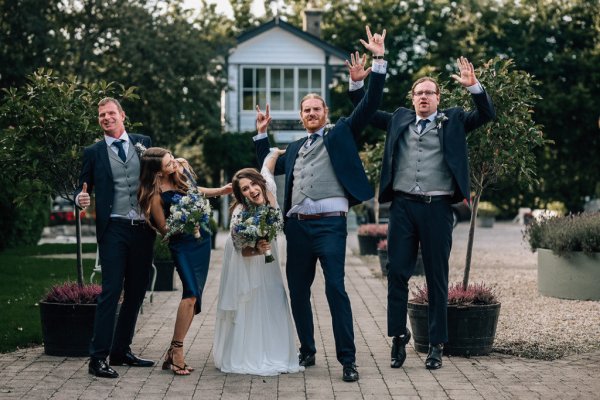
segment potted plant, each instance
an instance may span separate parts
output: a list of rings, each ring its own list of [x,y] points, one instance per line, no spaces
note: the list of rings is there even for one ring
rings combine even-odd
[[[377,245],[380,240],[387,238],[387,232],[388,224],[364,224],[359,226],[357,231],[359,248],[360,255],[377,255]]]
[[[472,195],[471,214],[463,279],[461,284],[450,285],[451,288],[461,287],[463,292],[477,291],[477,287],[469,283],[476,219],[483,190],[500,180],[510,179],[516,183],[525,186],[533,184],[535,180],[535,158],[534,149],[550,143],[543,136],[540,125],[535,124],[532,118],[534,102],[540,97],[535,93],[535,87],[539,84],[526,72],[513,69],[513,60],[497,57],[485,63],[477,72],[478,79],[494,101],[497,116],[495,120],[471,132],[467,136]],[[481,344],[468,338],[475,338],[486,334],[486,327],[495,326],[499,317],[500,303],[495,296],[479,296],[486,301],[476,303],[467,301],[459,306],[464,309],[474,309],[478,316],[475,320],[454,319],[460,316],[448,313],[448,324],[462,324],[461,330],[456,331],[466,334],[464,338],[453,337],[445,346],[456,349],[454,353],[463,355],[484,354],[492,350],[490,343],[487,349],[481,349]],[[468,109],[472,107],[470,96],[464,89],[457,87],[449,93],[444,86],[442,101]],[[411,298],[408,311],[410,322],[427,316],[426,306],[421,310]],[[418,338],[414,334],[415,348],[427,351],[428,337],[422,336]],[[471,349],[466,345],[471,342]],[[460,341],[461,346],[455,345]]]
[[[527,226],[524,232],[524,237],[528,242],[532,251],[538,251],[538,290],[540,294],[559,298],[585,300],[600,300],[600,242],[600,212],[593,212],[574,215],[535,219]]]
[[[110,96],[131,99],[137,97],[130,88],[118,90],[116,84],[103,82],[88,84],[78,82],[75,78],[61,79],[53,71],[40,69],[28,77],[28,83],[20,89],[11,88],[6,90],[0,104],[0,145],[6,149],[2,154],[2,163],[5,169],[12,171],[7,178],[23,182],[31,182],[39,191],[52,197],[59,196],[71,203],[77,186],[81,163],[81,153],[83,148],[101,138],[97,123],[97,103],[102,97]],[[95,309],[93,293],[99,293],[94,287],[84,286],[81,244],[81,217],[79,212],[75,212],[77,248],[75,265],[77,274],[77,284],[69,286],[69,295],[59,296],[64,303],[73,300],[90,297],[87,309]],[[42,330],[47,333],[61,325],[54,323],[50,327],[44,324],[58,319],[58,312],[49,317],[43,314],[47,308],[45,299],[40,302]],[[65,335],[75,348],[76,343],[89,343],[91,332],[85,338],[86,332],[74,330]],[[91,311],[80,311],[82,307],[62,307],[70,318],[76,318],[74,312],[91,313]],[[61,353],[53,351],[54,355],[69,355],[76,351],[62,347]],[[18,203],[31,194],[24,193],[14,200]],[[63,294],[67,293],[66,288],[60,285],[50,291],[57,289]]]
[[[460,282],[450,286],[448,292],[448,342],[444,347],[444,354],[451,355],[485,355],[491,352],[496,331],[500,305],[492,288],[482,283],[470,285],[465,289]],[[413,297],[408,305],[412,333],[416,351],[427,353],[429,347],[428,330],[428,300],[427,285],[412,291]],[[489,319],[489,314],[497,316]]]
[[[495,218],[498,214],[499,210],[493,203],[485,201],[481,201],[479,205],[477,212],[477,226],[479,227],[492,228]]]
[[[154,245],[154,259],[153,263],[156,268],[156,279],[154,283],[154,291],[170,291],[174,290],[174,263],[167,243],[158,238],[156,239]],[[152,281],[149,282],[148,291],[152,283]]]
[[[381,239],[377,245],[377,252],[379,259],[381,270],[383,276],[387,276],[388,272],[388,243],[387,239]],[[413,275],[424,275],[424,264],[422,258],[421,250],[419,247],[415,268]]]
[[[87,356],[93,331],[96,305],[96,300],[101,291],[101,285],[92,284],[81,287],[74,281],[52,287],[39,303],[42,326],[42,335],[44,346],[44,350],[47,355],[64,356]]]

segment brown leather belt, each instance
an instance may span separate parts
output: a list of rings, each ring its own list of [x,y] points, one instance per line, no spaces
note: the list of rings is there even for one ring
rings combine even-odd
[[[348,212],[341,212],[337,211],[339,212],[329,212],[314,214],[305,214],[293,213],[290,217],[295,219],[302,220],[315,220],[328,217],[346,217],[347,213]]]
[[[452,196],[448,195],[425,195],[394,191],[394,195],[408,200],[426,203],[428,204],[434,202],[444,200],[450,200]]]

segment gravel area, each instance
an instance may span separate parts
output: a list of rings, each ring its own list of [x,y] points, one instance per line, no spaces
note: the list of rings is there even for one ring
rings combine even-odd
[[[522,239],[522,226],[508,222],[497,223],[491,228],[476,228],[471,269],[470,282],[484,282],[493,287],[501,303],[501,311],[494,344],[494,351],[528,358],[551,360],[578,353],[583,353],[600,349],[600,301],[563,300],[539,295],[537,288],[537,253],[532,253]],[[461,223],[455,229],[453,237],[453,248],[450,260],[450,282],[461,282],[463,276],[468,230],[468,223]],[[381,276],[378,260],[376,256],[363,256],[376,275]],[[415,276],[411,280],[411,287],[424,282],[424,277]]]

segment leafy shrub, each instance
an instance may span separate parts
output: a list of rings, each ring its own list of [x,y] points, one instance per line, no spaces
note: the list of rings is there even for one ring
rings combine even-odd
[[[387,237],[388,224],[363,224],[358,227],[357,234],[361,236],[370,236]]]
[[[479,203],[477,211],[477,216],[480,217],[485,218],[494,217],[499,214],[499,209],[493,203],[485,201],[483,201]]]
[[[161,237],[157,237],[154,244],[154,260],[157,261],[170,261],[171,259],[171,254],[167,243],[163,241]]]
[[[448,304],[451,305],[463,306],[472,305],[488,305],[498,303],[494,290],[490,287],[483,283],[476,284],[470,283],[465,291],[463,287],[462,283],[456,283],[448,287]],[[428,289],[425,284],[423,287],[417,286],[416,290],[412,291],[413,297],[410,302],[421,304],[428,304]]]
[[[528,241],[532,251],[534,251],[540,248],[552,250],[556,254],[561,256],[571,252],[582,252],[589,254],[600,252],[600,212],[594,212],[547,218],[534,219],[524,230],[524,239]]]
[[[95,304],[98,296],[99,296],[102,290],[100,285],[96,284],[92,284],[80,286],[77,282],[66,282],[52,287],[42,300],[46,302],[68,304]]]

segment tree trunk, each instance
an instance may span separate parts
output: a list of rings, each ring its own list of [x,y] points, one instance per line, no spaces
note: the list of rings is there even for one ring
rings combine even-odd
[[[463,277],[463,281],[462,285],[464,290],[466,290],[468,286],[473,247],[475,226],[476,222],[477,211],[481,194],[481,192],[476,192],[473,198],[473,202],[471,210],[471,214],[467,246],[465,266]]]
[[[82,253],[82,245],[81,224],[81,220],[80,209],[75,205],[74,214],[75,212],[76,232],[77,251],[76,249],[77,257],[76,256],[77,267],[77,282],[80,287],[84,285],[83,276]]]

